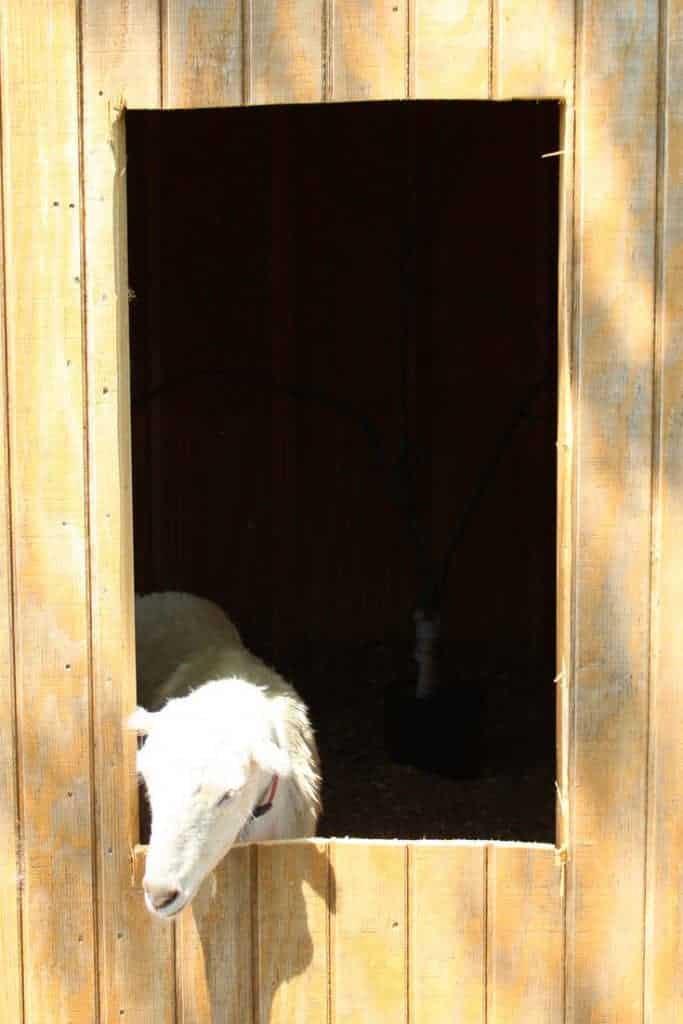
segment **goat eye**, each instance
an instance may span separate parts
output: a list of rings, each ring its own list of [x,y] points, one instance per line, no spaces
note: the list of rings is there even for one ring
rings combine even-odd
[[[217,802],[216,806],[218,807],[223,805],[230,801],[234,795],[234,791],[228,790],[223,794]]]

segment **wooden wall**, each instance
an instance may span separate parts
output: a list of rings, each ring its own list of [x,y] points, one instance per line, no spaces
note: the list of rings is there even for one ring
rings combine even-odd
[[[237,847],[218,869],[216,894],[207,882],[176,924],[176,958],[160,957],[156,967],[174,994],[176,1019],[187,1024],[241,1021],[280,1024],[294,1020],[351,1024],[391,1019],[426,1024],[453,1022],[504,1024],[512,1020],[562,1021],[563,961],[562,898],[563,863],[551,846],[465,842],[315,841]],[[170,1005],[159,1004],[156,1020],[172,1020]],[[137,886],[145,864],[141,854],[135,868]]]
[[[683,713],[679,676],[683,498],[680,478],[682,269],[681,1],[517,0],[351,4],[311,0],[239,5],[181,0],[8,0],[0,12],[2,220],[2,372],[4,443],[0,452],[3,666],[0,775],[2,1016],[25,1023],[177,1019],[196,979],[177,992],[159,965],[173,955],[174,935],[151,922],[130,882],[130,848],[135,819],[132,740],[123,737],[122,722],[134,699],[130,638],[131,563],[126,344],[127,316],[122,139],[115,107],[183,107],[329,99],[559,97],[565,101],[560,351],[559,671],[561,836],[567,839],[565,910],[544,911],[548,876],[494,854],[495,900],[510,896],[509,945],[494,969],[517,993],[498,1019],[674,1023],[682,1013],[681,937],[683,763],[680,754]],[[385,863],[381,846],[350,846],[335,865],[341,888],[368,916],[380,892],[405,893],[403,867]],[[559,921],[564,927],[564,980],[557,1005],[543,995],[528,1008],[520,937],[545,935]],[[334,963],[343,969],[332,991],[342,1020],[355,1020],[352,1001],[362,963],[352,955],[336,957],[355,936],[331,928]],[[468,897],[482,889],[459,876],[456,859],[425,875],[447,886],[453,904],[419,883],[413,898],[438,899],[445,923],[462,884]],[[451,983],[457,972],[447,963],[434,981],[411,974],[409,999]],[[387,935],[361,927],[371,964],[391,948]],[[404,934],[401,918],[375,917],[369,922]],[[381,1002],[401,1006],[401,988],[393,982]]]

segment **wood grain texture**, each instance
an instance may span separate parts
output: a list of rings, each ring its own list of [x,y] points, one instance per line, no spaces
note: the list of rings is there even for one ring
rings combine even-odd
[[[546,1024],[559,1024],[565,1020],[563,993],[564,976],[562,903],[563,895],[563,869],[553,847],[491,844],[488,855],[487,960],[487,1024],[507,1024],[512,1021],[542,1022]]]
[[[91,749],[86,549],[84,364],[81,286],[78,72],[76,4],[66,2],[12,0],[3,7],[0,64],[2,72],[8,372],[14,562],[16,675],[20,742],[19,782],[21,789],[24,888],[22,911],[26,1021],[32,1024],[97,1019],[96,947],[94,909]]]
[[[135,106],[150,107],[159,104],[159,26],[157,5],[146,1],[105,5],[89,0],[82,8],[84,164],[88,406],[89,499],[93,690],[93,709],[96,735],[95,766],[98,877],[100,881],[99,933],[101,1021],[111,1024],[122,1020],[171,1022],[174,1011],[172,931],[147,913],[140,893],[130,890],[130,850],[138,836],[138,795],[135,774],[135,738],[125,731],[125,720],[136,703],[133,630],[133,577],[130,450],[130,413],[125,130],[123,114],[115,108],[119,97]]]
[[[336,912],[331,923],[331,951],[330,976],[333,1024],[365,1024],[369,1021],[404,1021],[407,1013],[407,850],[403,843],[332,842],[331,859],[336,888]]]
[[[547,1024],[562,1020],[563,962],[562,949],[563,867],[553,847],[469,842],[402,843],[316,839],[236,847],[220,865],[214,882],[209,879],[177,922],[178,1024],[212,1024],[216,1021],[307,1024],[386,1020],[424,1024],[526,1021]],[[135,888],[139,899],[145,851],[139,847],[135,861]]]
[[[20,902],[20,841],[17,775],[17,736],[13,625],[13,586],[9,472],[7,371],[4,244],[4,207],[6,200],[3,194],[2,153],[3,141],[0,133],[0,679],[0,907],[0,960],[4,981],[0,989],[0,1019],[21,1022],[23,1018],[21,909]],[[3,98],[0,82],[0,111]]]
[[[511,99],[565,98],[573,87],[575,30],[574,25],[575,0],[497,0],[494,4],[495,18],[493,26],[492,83],[492,98]]]
[[[251,47],[248,62],[248,101],[255,104],[306,102],[321,101],[323,94],[323,0],[262,0],[255,9],[250,34]]]
[[[422,99],[486,99],[489,93],[489,63],[490,17],[489,5],[478,0],[415,0],[411,36],[411,96]]]
[[[576,372],[572,330],[574,188],[574,118],[572,93],[562,111],[560,129],[560,177],[558,255],[558,400],[557,423],[557,526],[556,571],[557,575],[556,616],[556,846],[566,847],[569,834],[569,814],[570,696],[572,665],[574,551],[574,493],[576,448],[574,442],[574,429]]]
[[[252,909],[257,898],[252,882],[255,877],[255,847],[234,848],[201,887],[190,907],[182,912],[177,921],[177,958],[178,1024],[214,1024],[218,1022],[250,1022],[254,1019],[252,985],[254,962],[252,955]]]
[[[571,816],[567,908],[568,946],[567,1019],[633,1022],[642,1020],[643,990],[645,837],[649,651],[653,344],[657,102],[657,6],[627,2],[617,5],[592,0],[581,7],[577,102],[576,200],[577,226],[576,264],[577,302],[575,337],[578,364],[577,455],[575,660],[572,687]]]
[[[164,108],[220,107],[241,104],[243,97],[242,62],[242,3],[222,0],[168,0],[163,6],[165,17],[162,23],[163,49],[163,91],[162,104]]]
[[[680,624],[683,601],[683,477],[681,457],[683,441],[683,4],[677,0],[668,5],[660,53],[661,114],[658,309],[657,392],[653,594],[653,642],[650,738],[646,959],[645,964],[645,1021],[649,1024],[672,1024],[683,1019],[683,769],[683,689],[679,680],[683,658],[683,637]]]
[[[409,988],[411,1024],[451,1024],[456,1020],[469,1024],[484,1024],[486,1017],[486,871],[487,849],[485,843],[417,843],[409,845]]]
[[[257,848],[257,946],[258,1024],[326,1024],[329,1013],[328,962],[328,913],[334,913],[334,884],[329,868],[328,847],[323,843],[263,844]]]
[[[158,105],[160,34],[157,3],[84,3],[80,19],[83,41],[84,188],[79,176],[78,6],[69,0],[7,0],[0,25],[11,510],[14,531],[16,678],[21,746],[18,776],[25,817],[23,924],[27,1022],[133,1019],[172,1019],[171,931],[156,932],[137,893],[121,887],[134,820],[131,744],[122,737],[120,714],[132,696],[126,353],[119,347],[126,321],[120,135],[109,151],[113,101],[120,95],[132,106]],[[662,177],[659,350],[656,368],[655,567],[650,591],[656,160],[657,6],[588,0],[581,5],[577,177],[577,392],[565,393],[560,437],[576,451],[576,470],[560,500],[569,516],[576,485],[577,534],[575,667],[561,721],[576,740],[566,759],[571,814],[568,913],[567,1020],[630,1021],[677,1021],[681,1012],[681,757],[680,638],[682,502],[680,473],[683,246],[680,1],[670,0]],[[440,898],[417,882],[439,861],[444,934],[468,932],[452,953],[470,966],[471,1002],[476,1003],[477,940],[476,866],[432,848],[335,843],[332,849],[339,903],[330,925],[333,1020],[402,1019],[448,1005],[452,978],[444,969],[434,989],[421,973],[423,909]],[[181,1014],[188,1021],[252,1016],[250,883],[257,878],[261,1019],[268,1005],[284,1018],[304,1004],[308,972],[278,985],[287,969],[265,945],[272,932],[288,928],[305,945],[302,905],[283,883],[302,853],[256,855],[257,875],[237,850],[221,869],[238,887],[228,909],[199,900],[179,927]],[[556,1020],[562,1012],[559,871],[551,852],[494,847],[489,855],[489,1020]],[[238,104],[243,96],[240,5],[169,2],[163,49],[167,106]],[[408,79],[407,14],[404,3],[351,5],[337,0],[329,26],[329,98],[350,99],[404,97]],[[500,3],[494,30],[493,92],[500,96],[568,95],[572,3]],[[317,55],[318,6],[290,2],[253,25],[248,84],[253,101],[312,98],[323,77]],[[481,88],[482,6],[425,3],[414,7],[414,86],[417,95]],[[16,843],[10,645],[6,640],[0,795],[7,795],[2,831],[4,1012],[19,1020],[19,914],[14,912]],[[318,891],[304,893],[306,927],[319,936],[323,914]],[[463,62],[445,57],[429,65],[431,49],[461,47],[459,33],[468,33]],[[293,920],[277,918],[263,895],[272,878],[281,882],[275,897]],[[3,575],[0,636],[10,638],[9,580]],[[475,902],[461,918],[446,901],[451,887]],[[87,301],[82,305],[80,221],[84,215]],[[313,1000],[323,1000],[317,946],[313,943]],[[229,970],[223,961],[228,934],[240,934]],[[7,495],[7,450],[0,451],[0,495]],[[93,820],[97,826],[99,901],[93,870]],[[7,505],[0,554],[8,557]],[[92,581],[92,635],[89,631],[88,571]],[[83,307],[88,317],[87,351],[83,342]]]
[[[394,4],[379,0],[366,0],[362,3],[352,4],[337,0],[332,0],[329,30],[329,98],[338,101],[403,98],[407,93],[407,0],[395,0]]]
[[[157,108],[160,104],[160,41],[159,0],[83,0],[80,16],[82,39],[84,132],[94,142],[108,132],[112,118],[111,105],[129,108]],[[86,150],[86,158],[91,154]]]

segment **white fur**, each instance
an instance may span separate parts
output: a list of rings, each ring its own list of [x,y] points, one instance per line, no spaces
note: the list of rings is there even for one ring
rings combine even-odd
[[[144,884],[148,909],[169,919],[190,902],[203,880],[236,841],[313,836],[320,809],[318,755],[306,707],[290,685],[243,646],[237,631],[216,605],[188,594],[165,593],[136,598],[136,644],[139,694],[150,710],[139,707],[129,720],[130,727],[147,738],[138,753],[138,769],[145,781],[153,817]],[[268,791],[275,774],[279,780],[272,809],[260,818],[252,819],[252,812]],[[162,891],[178,893],[165,907],[154,907],[152,897]],[[231,798],[218,806],[220,798],[231,790]]]

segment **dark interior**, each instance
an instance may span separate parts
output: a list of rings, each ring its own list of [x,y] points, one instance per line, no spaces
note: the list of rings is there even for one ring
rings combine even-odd
[[[226,609],[250,647],[288,676],[308,702],[318,735],[324,774],[322,835],[554,839],[555,621],[558,159],[558,103],[411,102],[127,114],[128,206],[136,590],[184,589],[214,599]],[[454,749],[464,729],[476,749],[471,771],[454,778],[390,759],[383,736],[386,697],[414,685],[414,610],[432,602],[439,590],[441,691],[449,694]],[[457,703],[466,692],[481,694],[484,715],[470,728],[466,703]]]

